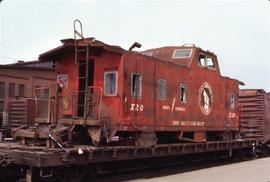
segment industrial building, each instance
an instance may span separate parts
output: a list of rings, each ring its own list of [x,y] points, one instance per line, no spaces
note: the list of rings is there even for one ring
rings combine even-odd
[[[38,61],[32,61],[31,64],[27,63],[19,62],[14,64],[8,65],[0,65],[0,108],[1,120],[6,124],[9,118],[8,114],[10,111],[10,106],[12,102],[21,102],[16,105],[19,105],[26,101],[25,100],[30,98],[34,98],[35,94],[35,89],[39,87],[50,87],[55,81],[56,77],[54,69],[52,64],[47,64],[42,66],[42,65],[38,66]],[[17,111],[15,118],[18,119],[26,119],[25,116],[18,116],[20,115]],[[23,110],[27,108],[21,107],[20,109]],[[2,126],[2,121],[1,124]]]

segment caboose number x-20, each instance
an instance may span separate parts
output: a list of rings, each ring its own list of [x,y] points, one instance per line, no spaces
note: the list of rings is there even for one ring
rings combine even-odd
[[[140,45],[136,42],[128,51],[116,46],[108,45],[93,38],[83,38],[82,33],[75,30],[75,35],[75,39],[68,39],[62,40],[63,45],[40,55],[39,61],[54,61],[56,65],[57,79],[57,86],[50,88],[50,100],[47,107],[44,102],[37,102],[37,106],[43,109],[37,109],[37,116],[36,123],[39,123],[39,127],[28,127],[19,128],[13,131],[12,135],[24,144],[46,145],[50,147],[56,144],[62,147],[71,144],[86,144],[103,145],[112,144],[148,146],[156,144],[178,142],[198,142],[232,140],[238,137],[237,132],[239,128],[238,121],[238,94],[240,81],[226,77],[221,76],[217,58],[215,54],[194,46],[183,46],[163,47],[140,52],[135,52],[130,49]],[[41,116],[45,109],[48,113],[45,117]],[[41,87],[39,93],[43,91]],[[80,39],[76,38],[79,34]]]

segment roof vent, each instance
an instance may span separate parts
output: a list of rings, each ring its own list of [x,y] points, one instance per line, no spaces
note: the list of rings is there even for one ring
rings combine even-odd
[[[187,43],[183,44],[184,47],[195,47],[195,44]]]
[[[141,47],[141,44],[137,42],[134,42],[130,48],[129,47],[129,51],[133,51],[131,50],[136,47],[139,48]]]

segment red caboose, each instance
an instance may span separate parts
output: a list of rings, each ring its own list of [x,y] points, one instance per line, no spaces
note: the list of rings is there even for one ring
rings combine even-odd
[[[63,45],[40,55],[39,60],[44,61],[56,61],[57,81],[59,86],[58,95],[57,120],[60,125],[73,126],[74,132],[76,127],[80,127],[79,133],[83,127],[94,143],[100,142],[102,138],[109,142],[117,140],[123,141],[132,140],[140,143],[149,142],[161,142],[184,141],[199,142],[211,140],[221,140],[232,139],[238,128],[238,87],[241,82],[231,78],[221,76],[216,55],[210,52],[194,46],[185,46],[163,47],[142,52],[127,51],[117,46],[112,46],[91,38],[77,40],[73,39],[62,40]]]

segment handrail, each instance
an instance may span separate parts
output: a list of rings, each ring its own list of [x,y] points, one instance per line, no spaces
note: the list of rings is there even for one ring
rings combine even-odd
[[[97,120],[100,120],[101,116],[101,111],[102,101],[103,97],[102,99],[103,95],[103,91],[102,87],[98,86],[88,86],[88,90],[91,89],[95,89],[100,90],[99,104],[98,107]]]
[[[77,34],[80,38],[84,39],[82,27],[82,24],[80,20],[76,19],[76,21],[75,19],[73,23],[74,33],[74,38],[76,42],[77,37],[76,36]],[[79,23],[80,31],[80,32],[76,30],[76,22]]]

